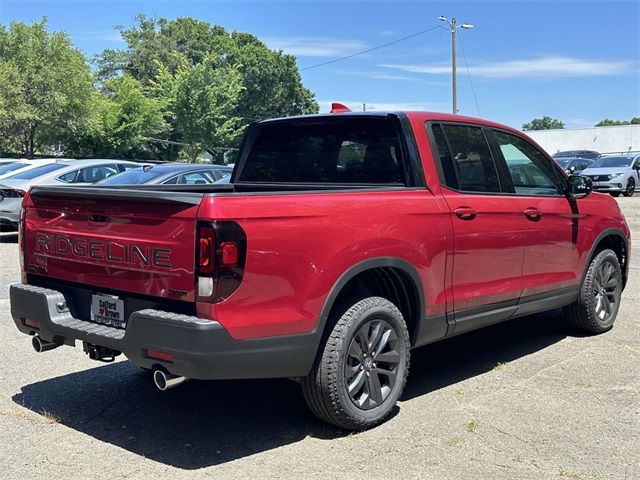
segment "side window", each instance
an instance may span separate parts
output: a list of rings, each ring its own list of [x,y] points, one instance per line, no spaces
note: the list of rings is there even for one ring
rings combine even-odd
[[[443,136],[434,128],[434,136],[438,145],[439,158],[442,163],[446,185],[465,192],[485,192],[489,193],[500,192],[500,187],[497,170],[486,139],[481,127],[443,124],[442,128]],[[443,144],[446,137],[447,145]]]
[[[93,183],[107,178],[118,173],[120,173],[116,165],[96,165],[98,166],[93,166],[82,169],[78,172],[77,176],[73,182],[76,183]]]
[[[180,175],[176,175],[161,183],[166,184],[178,184],[178,180],[181,176]]]
[[[557,195],[561,193],[558,186],[559,174],[544,155],[523,139],[518,136],[494,130],[496,140],[507,165],[514,187],[516,194],[533,196],[540,195],[546,196],[551,195]]]
[[[207,172],[191,172],[182,175],[180,179],[181,184],[195,185],[204,184],[210,184],[214,182],[214,179],[209,176]]]
[[[69,172],[58,177],[58,179],[66,183],[74,183],[78,180],[77,179],[79,172],[79,170],[75,170],[71,172]]]

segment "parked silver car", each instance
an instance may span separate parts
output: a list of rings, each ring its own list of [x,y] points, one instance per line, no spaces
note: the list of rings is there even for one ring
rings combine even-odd
[[[581,174],[590,178],[593,182],[593,190],[601,192],[606,192],[617,198],[621,193],[628,198],[633,195],[640,181],[640,154],[633,154],[631,155],[621,155],[603,156],[589,167],[582,171]]]
[[[4,179],[0,180],[0,225],[8,225],[12,227],[17,227],[22,200],[27,191],[34,185],[60,185],[73,184],[78,185],[91,184],[122,172],[126,170],[140,166],[139,163],[121,160],[63,160],[36,166],[36,167],[21,171]]]

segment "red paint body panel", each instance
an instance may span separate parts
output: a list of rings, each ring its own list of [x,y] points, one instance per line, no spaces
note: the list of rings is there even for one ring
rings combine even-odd
[[[199,205],[136,202],[119,199],[103,201],[42,196],[26,199],[26,271],[57,279],[127,292],[194,302],[196,221],[234,221],[246,233],[247,251],[243,279],[236,291],[220,303],[196,303],[197,315],[218,321],[234,339],[249,339],[312,332],[333,286],[345,272],[362,261],[380,257],[395,257],[412,264],[421,281],[424,298],[423,316],[435,316],[579,284],[595,240],[605,229],[616,228],[628,239],[630,233],[614,199],[597,193],[576,201],[565,198],[462,194],[441,187],[425,126],[426,121],[462,122],[499,128],[523,137],[520,132],[491,122],[455,115],[411,112],[407,115],[421,160],[427,187],[389,190],[241,194],[237,193],[205,195]],[[109,240],[119,247],[135,245],[143,251],[160,250],[160,264],[168,248],[171,267],[112,261],[99,253],[97,258],[56,251],[42,251],[43,234],[52,238],[56,234],[100,245]],[[452,212],[462,206],[478,212],[474,219],[463,220]],[[529,220],[523,212],[532,207],[543,213],[540,221]],[[106,223],[91,223],[88,213],[103,213],[109,218]]]
[[[44,274],[49,277],[94,286],[99,291],[99,287],[194,302],[195,228],[197,206],[178,206],[167,204],[121,201],[99,201],[84,199],[65,199],[57,197],[29,198],[26,204],[26,257],[25,266],[28,273]],[[170,254],[170,267],[153,265],[152,257],[154,247]],[[124,262],[125,255],[124,248],[137,246],[149,262],[148,266],[130,251],[130,262]],[[106,224],[90,222],[89,213],[108,215]],[[45,235],[49,240],[48,249],[36,244],[38,235]],[[94,246],[94,256],[89,255],[91,242]],[[111,249],[108,253],[105,242],[111,242]],[[73,254],[74,243],[77,252],[86,254]],[[73,243],[70,247],[65,239]]]

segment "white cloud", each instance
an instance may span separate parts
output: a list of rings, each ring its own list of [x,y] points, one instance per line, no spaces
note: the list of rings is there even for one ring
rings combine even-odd
[[[363,103],[367,104],[367,110],[378,111],[437,111],[447,107],[447,105],[440,103],[412,102],[378,102],[374,99],[370,101],[367,98],[362,100],[318,100],[320,107],[320,112],[330,112],[332,102],[340,103],[355,111],[362,111]]]
[[[261,39],[272,49],[282,50],[286,53],[298,56],[311,57],[332,57],[348,55],[367,49],[368,45],[361,40],[320,37],[269,37]]]
[[[540,77],[551,78],[617,75],[632,72],[636,62],[623,60],[587,60],[569,57],[553,56],[547,56],[533,59],[517,60],[498,62],[491,62],[469,66],[470,73],[475,76],[489,78],[507,78]],[[433,64],[384,64],[378,66],[412,73],[429,74],[451,74],[451,68],[449,62]],[[463,70],[463,66],[459,64],[459,68]]]

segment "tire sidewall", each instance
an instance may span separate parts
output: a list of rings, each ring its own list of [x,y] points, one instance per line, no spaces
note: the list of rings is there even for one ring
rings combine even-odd
[[[410,353],[410,345],[408,339],[407,328],[401,313],[392,303],[385,299],[373,297],[379,301],[376,305],[365,308],[358,308],[362,302],[358,302],[345,312],[345,316],[354,310],[358,312],[351,318],[339,339],[339,344],[335,351],[332,363],[335,370],[333,374],[336,380],[336,392],[339,402],[348,415],[360,423],[371,425],[383,420],[391,411],[401,395],[406,379]],[[384,320],[394,329],[398,339],[398,348],[402,350],[401,355],[402,359],[398,367],[396,383],[387,398],[380,405],[369,410],[363,410],[354,405],[348,394],[346,386],[344,368],[348,350],[350,343],[359,330],[361,326],[372,320]]]

